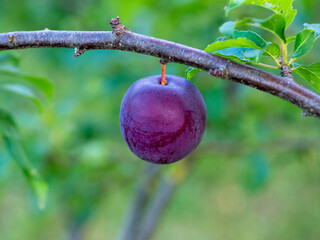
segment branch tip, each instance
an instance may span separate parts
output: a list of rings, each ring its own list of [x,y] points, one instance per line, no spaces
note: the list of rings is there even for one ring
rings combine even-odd
[[[314,108],[309,108],[311,109],[306,109],[302,111],[302,116],[305,117],[313,116],[317,116],[315,112]]]
[[[119,17],[117,17],[110,20],[110,22],[111,26],[113,30],[113,34],[114,33],[117,35],[121,35],[123,33],[132,33],[132,31],[126,27],[119,21]]]
[[[74,52],[74,56],[75,58],[80,56],[87,50],[84,48],[80,48],[76,47]]]
[[[219,67],[217,68],[209,69],[208,73],[213,76],[219,78],[221,78],[226,79],[227,77],[227,72],[226,67]]]
[[[14,45],[16,41],[16,36],[17,38],[16,34],[9,34],[8,37],[8,39],[7,39],[9,43],[13,44]]]

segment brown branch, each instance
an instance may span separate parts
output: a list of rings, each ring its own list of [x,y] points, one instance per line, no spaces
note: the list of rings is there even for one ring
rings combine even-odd
[[[143,35],[137,34],[132,32],[120,23],[118,18],[110,20],[114,31],[54,31],[47,29],[42,31],[18,32],[4,33],[0,34],[0,50],[31,48],[76,48],[75,56],[81,55],[84,51],[96,49],[113,49],[134,52],[153,56],[189,66],[199,68],[205,71],[209,71],[211,75],[221,78],[230,80],[250,86],[278,97],[294,104],[302,109],[305,116],[314,116],[320,118],[320,96],[296,83],[289,77],[280,77],[249,66],[238,63],[200,50],[176,43]]]

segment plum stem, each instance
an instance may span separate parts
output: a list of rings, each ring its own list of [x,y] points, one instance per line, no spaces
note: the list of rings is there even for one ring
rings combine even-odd
[[[161,85],[166,85],[167,83],[166,79],[165,78],[166,64],[162,64],[161,62],[162,73],[161,80]]]

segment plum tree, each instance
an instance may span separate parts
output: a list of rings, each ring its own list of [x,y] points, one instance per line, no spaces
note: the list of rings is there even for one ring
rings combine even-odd
[[[187,71],[187,76],[189,80],[201,71],[206,71],[213,76],[246,85],[275,96],[293,104],[300,108],[304,117],[312,116],[320,119],[320,95],[295,81],[293,73],[305,79],[316,91],[320,92],[320,61],[309,64],[299,61],[301,57],[310,52],[315,42],[320,36],[320,24],[304,24],[296,36],[286,36],[286,30],[291,24],[297,12],[292,6],[292,0],[276,1],[238,1],[230,0],[225,9],[226,14],[245,5],[254,5],[268,10],[268,18],[261,19],[251,16],[225,22],[219,29],[221,36],[206,47],[204,51],[173,42],[135,33],[128,29],[120,22],[118,17],[110,21],[112,31],[57,31],[46,29],[42,31],[24,31],[0,33],[0,51],[30,48],[75,48],[74,56],[78,57],[87,51],[97,49],[112,49],[148,55],[164,59],[170,62],[183,64],[190,67]],[[202,97],[195,87],[185,79],[174,76],[167,76],[168,83],[163,85],[159,82],[160,76],[152,76],[135,82],[129,89],[122,102],[121,115],[121,125],[123,134],[131,150],[143,159],[158,163],[168,163],[176,161],[182,158],[192,151],[200,142],[205,127],[205,108]],[[0,109],[0,131],[3,136],[11,155],[18,163],[30,182],[36,194],[41,197],[45,196],[40,187],[39,177],[24,152],[14,120],[10,112]],[[0,73],[6,75],[13,76],[31,83],[48,96],[52,96],[52,85],[41,78],[33,78],[11,67],[0,67]],[[19,86],[4,82],[0,84],[2,89],[25,97],[41,106],[39,98],[32,90],[23,85]],[[266,68],[278,70],[282,76],[275,75],[264,71],[259,68]],[[268,38],[271,42],[265,40],[260,34],[266,29],[269,33]],[[259,32],[254,32],[253,28],[260,28]]]

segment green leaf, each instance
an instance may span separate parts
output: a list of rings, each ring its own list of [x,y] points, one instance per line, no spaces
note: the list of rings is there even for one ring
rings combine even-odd
[[[233,36],[234,34],[234,39],[223,41],[216,42],[210,45],[208,50],[213,50],[214,54],[217,52],[222,55],[228,58],[227,56],[231,56],[236,57],[237,62],[245,62],[249,60],[254,63],[259,62],[262,54],[268,43],[258,34],[251,31],[234,31]]]
[[[25,174],[30,185],[32,189],[37,200],[38,206],[41,210],[45,209],[47,203],[48,191],[48,185],[42,178],[36,170],[37,169],[33,169],[33,171],[32,175],[29,175],[29,171]]]
[[[268,55],[275,59],[278,59],[280,55],[280,48],[277,44],[273,43],[269,43],[267,47],[265,48],[264,55]]]
[[[245,58],[250,60],[250,62],[252,62],[256,63],[260,62],[260,60],[263,50],[252,49],[248,49],[248,50],[244,52],[244,54]]]
[[[235,31],[235,35],[236,39],[223,40],[225,38],[218,38],[217,41],[209,45],[204,51],[209,52],[222,57],[235,61],[243,63],[250,61],[256,61],[258,55],[261,55],[260,50],[258,45],[263,46],[265,41],[257,34],[249,31]],[[202,71],[202,70],[195,68],[188,68],[186,72],[187,79],[190,80],[193,76]],[[257,46],[254,42],[253,41],[257,42]],[[244,38],[248,36],[248,39]]]
[[[28,181],[37,199],[38,205],[40,209],[44,209],[46,205],[48,189],[48,187],[37,170],[32,164],[27,155],[22,144],[17,126],[9,113],[2,109],[0,109],[0,131],[7,146],[7,148],[10,154],[16,161],[22,170]]]
[[[186,76],[188,80],[190,80],[198,73],[202,71],[201,69],[195,68],[190,67],[190,69],[189,67],[186,71]]]
[[[269,1],[261,0],[230,0],[227,8],[226,9],[226,15],[228,15],[229,11],[244,5],[255,5],[263,7],[273,11],[274,12],[283,16],[285,23],[285,28],[289,27],[289,26],[292,22],[297,12],[295,9],[292,9],[292,4],[293,0],[267,0]]]
[[[250,61],[255,63],[260,61],[261,56],[264,50],[264,48],[261,51],[261,47],[266,47],[267,44],[259,35],[253,32],[249,31],[234,31],[234,38],[236,39],[231,39],[227,40],[219,39],[215,42],[207,47],[204,51],[210,52],[216,55],[222,56],[229,59],[244,63]]]
[[[293,58],[296,58],[301,56],[305,54],[311,50],[315,41],[315,36],[316,36],[314,31],[310,29],[304,29],[297,34],[294,49]]]
[[[257,49],[237,47],[233,48],[222,49],[215,52],[212,54],[222,56],[231,60],[232,60],[243,63],[250,62],[256,63],[261,61],[260,60],[263,50]]]
[[[264,19],[259,19],[253,18],[252,25],[254,26],[263,28],[276,34],[284,43],[286,42],[285,31],[285,21],[282,15],[280,14],[276,14],[277,13],[274,14],[268,18]]]
[[[225,22],[222,26],[220,26],[219,30],[222,35],[225,36],[229,37],[233,36],[233,34],[236,23],[235,21],[227,21],[229,22]]]
[[[246,48],[226,48],[228,49],[223,49],[215,52],[212,54],[219,56],[238,62],[243,63],[247,63],[245,62],[249,61],[244,58],[244,52],[240,50],[244,49]],[[191,67],[186,70],[186,78],[189,80],[191,80],[195,75],[203,70],[197,68],[193,68]]]
[[[286,42],[285,33],[285,21],[282,15],[276,13],[271,16],[265,19],[249,18],[245,18],[236,22],[234,26],[234,28],[238,27],[247,26],[245,25],[261,28],[269,31],[273,33],[280,38],[281,41],[285,43]]]
[[[293,72],[297,73],[299,75],[303,78],[315,89],[319,92],[320,92],[320,62],[317,62],[310,65],[301,65],[294,69],[293,68]]]
[[[296,36],[291,36],[286,39],[286,43],[289,44],[291,42],[295,41],[296,40]]]
[[[236,22],[235,27],[245,26],[245,25],[257,27],[267,30],[275,34],[279,37],[281,41],[285,43],[286,42],[285,33],[285,24],[283,16],[280,14],[274,14],[268,18],[264,19],[250,18],[245,18],[241,20]]]
[[[245,38],[255,43],[258,47],[263,48],[267,46],[267,43],[261,36],[254,32],[250,31],[234,31],[234,39],[243,38]]]
[[[251,18],[245,18],[241,20],[236,22],[232,21],[224,23],[219,29],[222,34],[228,37],[234,37],[235,39],[238,37],[235,37],[236,31],[233,30],[237,27],[240,27],[248,25],[265,29],[277,35],[284,43],[286,42],[285,33],[285,21],[282,15],[276,13],[269,17],[265,19]],[[250,31],[237,31],[239,37],[244,37],[252,41],[262,48],[266,46],[266,42],[261,36],[254,32]]]
[[[290,65],[290,67],[291,69],[296,68],[297,68],[302,65],[295,62],[292,62]]]
[[[27,74],[21,72],[18,68],[10,66],[1,66],[0,69],[0,74],[16,77],[16,78],[24,80],[31,83],[40,89],[46,96],[51,97],[53,93],[53,85],[48,79],[39,77],[31,76]]]
[[[232,48],[222,49],[217,51],[212,54],[216,55],[221,56],[225,58],[239,62],[240,62],[244,63],[249,61],[249,59],[246,59],[245,56],[245,52],[250,49],[250,50],[253,48],[244,48],[238,47],[234,47]]]
[[[214,55],[215,55],[226,58],[230,60],[245,64],[248,60],[244,58],[244,54],[238,49],[239,51],[236,53],[235,51],[231,51],[234,49],[230,48],[229,49],[225,49],[215,52]],[[224,53],[220,53],[220,51],[225,51]]]
[[[30,88],[23,86],[19,84],[2,84],[4,85],[0,85],[0,89],[1,89],[17,94],[30,100],[34,103],[35,103],[39,110],[41,111],[42,109],[42,105],[41,103],[35,95]]]
[[[304,25],[305,29],[310,29],[314,31],[316,35],[316,40],[320,35],[320,24],[309,24],[305,23]]]
[[[213,43],[209,45],[208,46],[204,51],[209,52],[211,53],[222,49],[234,47],[244,47],[258,49],[259,47],[253,42],[245,38],[238,38],[236,39],[232,39],[224,41],[218,41]]]

